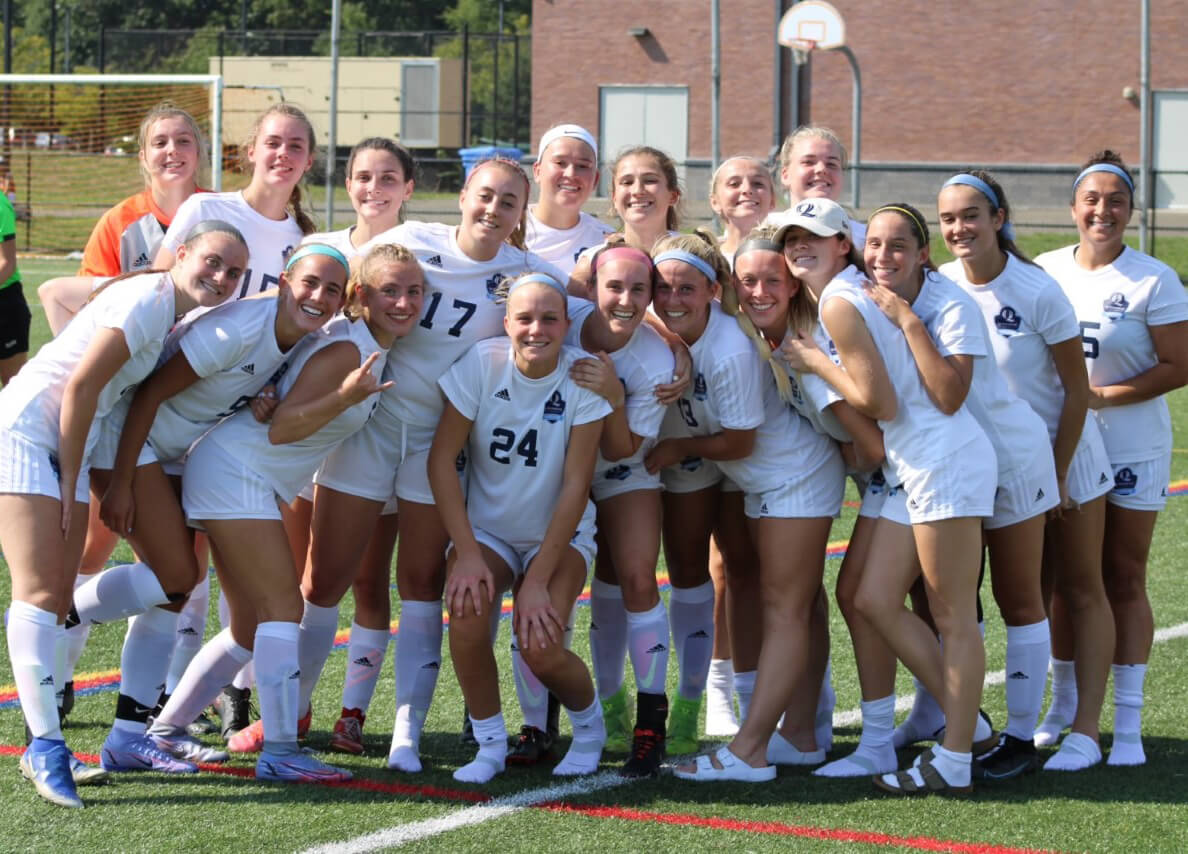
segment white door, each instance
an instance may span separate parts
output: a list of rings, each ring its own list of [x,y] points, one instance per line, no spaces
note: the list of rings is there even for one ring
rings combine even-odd
[[[684,166],[688,150],[688,88],[675,86],[602,86],[600,90],[600,121],[599,144],[603,165],[601,181],[602,191],[605,195],[610,181],[609,168],[619,151],[630,146],[647,145],[665,152],[677,163],[679,175],[684,184]]]
[[[1153,167],[1155,171],[1154,208],[1188,208],[1188,147],[1183,144],[1188,135],[1188,91],[1164,91],[1153,93],[1154,130],[1152,140]]]

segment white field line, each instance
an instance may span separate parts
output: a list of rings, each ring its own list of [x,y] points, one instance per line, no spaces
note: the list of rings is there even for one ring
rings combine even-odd
[[[355,854],[393,847],[428,838],[469,826],[481,824],[536,805],[573,796],[581,796],[635,781],[618,776],[617,772],[610,771],[553,786],[529,790],[494,799],[488,803],[467,807],[438,818],[428,819],[387,828],[344,841],[306,849],[302,854]]]
[[[359,836],[349,840],[306,849],[302,854],[357,854],[395,847],[486,822],[543,803],[571,796],[580,796],[636,781],[619,777],[616,772],[604,772],[594,776],[555,786],[530,790],[495,799],[487,803],[464,808],[441,817],[403,824]],[[1177,625],[1157,630],[1154,635],[1154,644],[1188,636],[1188,621]],[[854,709],[835,713],[833,720],[835,728],[861,725],[861,710]],[[984,684],[990,686],[1002,684],[1005,680],[1005,670],[1000,670],[987,674]],[[913,695],[902,695],[896,699],[896,712],[904,712],[912,707]]]

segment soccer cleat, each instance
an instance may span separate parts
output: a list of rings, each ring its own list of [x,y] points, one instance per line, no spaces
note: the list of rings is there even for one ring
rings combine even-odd
[[[511,746],[506,758],[506,763],[524,766],[531,766],[555,759],[553,736],[535,727],[524,725]]]
[[[690,700],[677,696],[672,705],[667,728],[666,753],[673,756],[695,754],[700,748],[697,733],[697,729],[701,706],[701,698]]]
[[[151,733],[149,738],[159,749],[180,760],[195,763],[224,763],[230,758],[228,752],[207,746],[182,730],[178,730],[170,734]]]
[[[342,715],[334,725],[329,745],[331,749],[340,752],[357,755],[361,754],[365,751],[362,739],[362,730],[365,720],[365,715],[360,709],[343,709]]]
[[[478,748],[478,742],[474,734],[473,723],[470,717],[468,708],[464,705],[463,714],[463,722],[459,737],[460,744],[467,747]]]
[[[145,734],[113,729],[104,741],[100,756],[101,765],[104,770],[114,772],[155,771],[174,774],[195,773],[199,770],[194,763],[176,758],[162,750]]]
[[[1038,752],[1033,742],[1003,733],[997,745],[984,754],[973,759],[971,770],[971,774],[974,780],[995,781],[1005,780],[1036,771],[1039,766]]]
[[[99,785],[107,783],[110,779],[108,772],[101,768],[85,764],[71,752],[69,758],[71,774],[76,786]]]
[[[620,769],[620,776],[631,779],[657,776],[665,754],[665,740],[662,734],[649,729],[635,728],[631,755]]]
[[[628,736],[633,730],[632,723],[627,705],[626,690],[622,685],[616,693],[601,701],[603,714],[607,735],[605,750],[612,752],[626,752],[628,748]]]
[[[257,720],[244,729],[232,736],[227,742],[227,747],[230,752],[237,753],[257,753],[262,750],[265,737],[262,720]],[[312,707],[297,721],[297,739],[302,739],[308,734],[312,719]]]
[[[194,737],[199,737],[219,732],[221,727],[213,721],[204,711],[190,724],[186,728],[188,734]]]
[[[38,794],[43,798],[57,805],[70,808],[82,808],[84,804],[78,795],[70,766],[71,753],[62,741],[35,738],[20,759],[20,772],[32,782]]]
[[[284,755],[280,755],[263,752],[259,757],[256,768],[256,778],[262,780],[290,783],[329,783],[344,782],[353,778],[350,772],[324,763],[311,754],[302,752]]]
[[[221,722],[220,731],[222,738],[227,742],[238,732],[247,728],[251,722],[250,699],[251,691],[247,688],[240,689],[233,686],[226,686],[212,704],[212,708],[219,714]]]
[[[62,722],[72,711],[75,704],[74,682],[72,680],[64,683],[61,704],[59,708],[59,717]]]

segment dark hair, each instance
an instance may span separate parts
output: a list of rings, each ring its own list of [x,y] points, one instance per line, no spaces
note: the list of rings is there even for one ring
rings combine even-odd
[[[677,201],[668,208],[666,215],[666,226],[669,231],[678,231],[681,212],[681,203],[683,196],[675,162],[668,154],[651,146],[641,145],[621,150],[616,157],[611,170],[613,196],[613,185],[617,179],[617,175],[620,165],[629,156],[646,156],[654,159],[665,179],[668,191],[677,193]]]
[[[369,150],[383,151],[393,156],[400,164],[403,174],[403,180],[407,183],[415,181],[416,163],[411,153],[401,145],[390,139],[383,137],[370,137],[362,140],[351,149],[346,165],[346,175],[348,179],[352,176],[356,157],[359,153]],[[405,221],[404,208],[401,204],[398,220],[401,224]]]
[[[280,115],[295,119],[306,126],[309,149],[311,157],[316,149],[316,135],[311,122],[301,109],[289,102],[282,102],[273,105],[259,115],[253,124],[250,133],[241,149],[245,171],[251,168],[246,159],[248,150],[253,147],[265,120],[272,115]],[[299,178],[292,190],[288,203],[296,222],[303,234],[307,235],[316,232],[317,228],[313,220],[302,208],[301,179]]]
[[[988,185],[992,190],[997,198],[999,210],[1003,212],[1004,218],[1002,227],[996,232],[997,245],[1000,250],[1016,257],[1021,262],[1035,266],[1033,261],[1018,247],[1013,237],[1006,236],[1013,230],[1007,228],[1011,221],[1011,210],[1008,200],[1000,183],[987,171],[980,169],[971,169],[955,174],[967,174],[979,179]],[[995,213],[991,200],[979,192],[985,199],[991,216]]]
[[[507,158],[497,156],[482,159],[478,162],[467,176],[463,186],[464,192],[472,178],[485,166],[496,166],[507,172],[516,174],[523,180],[525,189],[524,199],[517,226],[507,238],[506,242],[514,247],[527,252],[526,239],[526,220],[528,201],[531,195],[531,183],[526,174],[518,162]]]
[[[918,209],[906,202],[892,202],[879,206],[868,219],[868,225],[878,215],[884,213],[892,213],[897,215],[908,223],[912,234],[921,249],[930,248],[930,235],[925,217]],[[925,271],[935,271],[935,266],[929,257],[922,266]]]
[[[1098,164],[1108,164],[1118,167],[1131,179],[1127,185],[1130,198],[1130,210],[1135,210],[1134,176],[1124,162],[1121,156],[1116,152],[1110,149],[1103,149],[1093,154],[1081,167],[1078,171],[1078,175],[1085,169]],[[1070,205],[1075,203],[1075,197],[1076,185],[1074,185]]]

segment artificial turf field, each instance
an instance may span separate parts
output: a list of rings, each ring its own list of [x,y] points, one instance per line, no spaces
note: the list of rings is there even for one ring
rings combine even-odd
[[[1188,851],[1188,593],[1180,583],[1188,517],[1188,446],[1173,455],[1172,480],[1179,487],[1158,522],[1149,568],[1149,587],[1158,631],[1147,681],[1144,733],[1148,763],[1140,768],[1096,768],[1076,774],[1041,773],[996,786],[980,786],[970,799],[898,799],[876,793],[868,780],[817,780],[807,770],[783,769],[774,784],[691,784],[666,775],[656,780],[622,782],[613,773],[622,756],[607,755],[600,776],[559,782],[545,769],[511,769],[485,788],[454,783],[450,773],[474,755],[457,743],[463,703],[447,654],[421,747],[427,770],[419,775],[395,774],[384,767],[393,713],[391,664],[381,679],[365,732],[367,751],[363,757],[334,756],[332,761],[355,772],[354,782],[330,787],[256,783],[250,761],[235,758],[226,768],[183,778],[157,774],[124,775],[108,786],[80,790],[89,807],[82,812],[59,809],[41,801],[16,769],[24,735],[6,654],[0,657],[0,851],[263,851],[427,849],[456,851],[687,850],[904,850],[991,852],[1019,850]],[[114,677],[124,625],[96,626],[76,674],[76,687],[86,682],[65,730],[69,745],[83,758],[94,762],[114,712]],[[831,615],[837,710],[833,758],[849,751],[858,741],[858,690],[845,625],[835,608]],[[346,651],[333,653],[315,697],[310,747],[323,747],[338,713]],[[996,722],[1006,720],[1001,676],[1005,636],[987,590],[987,674],[984,705]],[[74,263],[21,260],[31,305],[41,279],[74,270]],[[506,653],[509,621],[505,620],[498,646],[509,730],[520,724]],[[1188,391],[1169,396],[1178,436],[1188,435]],[[579,607],[574,649],[584,653],[590,610]],[[830,540],[843,543],[853,523],[854,509],[847,507]],[[48,337],[41,309],[34,307],[34,349]],[[1102,717],[1103,748],[1108,754],[1113,706],[1108,699]],[[827,561],[826,584],[831,590],[840,560]],[[340,626],[350,626],[350,597],[342,606]],[[898,684],[901,696],[911,692],[910,678],[902,672]],[[8,601],[9,578],[1,573],[0,601]],[[675,692],[675,657],[668,692]],[[212,611],[207,636],[218,624]],[[118,560],[130,557],[123,545]]]

